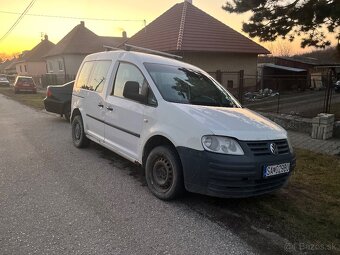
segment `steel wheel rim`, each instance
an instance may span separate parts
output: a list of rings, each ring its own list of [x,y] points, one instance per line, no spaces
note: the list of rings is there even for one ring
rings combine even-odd
[[[153,185],[157,191],[161,192],[163,193],[168,191],[171,187],[173,183],[173,167],[170,161],[166,158],[162,156],[156,159],[153,165],[151,176]]]
[[[75,139],[78,140],[80,140],[81,134],[81,128],[79,123],[76,123],[75,127],[74,128]]]

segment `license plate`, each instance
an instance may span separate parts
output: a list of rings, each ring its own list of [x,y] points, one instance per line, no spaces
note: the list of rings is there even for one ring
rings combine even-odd
[[[288,173],[290,170],[290,163],[284,163],[282,164],[267,166],[264,168],[264,170],[263,176],[266,178],[267,177],[273,176],[285,173]]]

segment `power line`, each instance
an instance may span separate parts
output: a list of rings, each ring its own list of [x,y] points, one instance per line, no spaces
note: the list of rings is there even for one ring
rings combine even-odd
[[[146,20],[144,18],[144,20],[124,19],[121,20],[117,19],[113,19],[95,18],[81,17],[63,16],[54,15],[36,14],[26,14],[26,16],[30,16],[48,18],[57,18],[68,19],[87,20],[101,21],[126,22],[144,22],[145,24]],[[21,13],[6,11],[0,11],[0,13],[11,14],[19,14]]]
[[[0,38],[0,42],[6,38],[11,32],[19,23],[21,20],[26,14],[33,5],[36,0],[32,0],[22,13],[17,13],[20,15],[16,21],[15,22],[4,35]]]

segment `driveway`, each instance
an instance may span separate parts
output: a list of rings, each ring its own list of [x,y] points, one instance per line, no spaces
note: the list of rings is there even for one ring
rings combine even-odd
[[[246,254],[259,253],[259,249],[265,252],[267,248],[262,249],[246,243],[248,233],[238,232],[214,219],[213,214],[209,215],[209,198],[197,195],[188,195],[181,200],[173,202],[163,202],[154,197],[147,189],[140,169],[123,159],[99,146],[91,145],[89,149],[79,150],[72,145],[69,124],[56,116],[37,111],[10,100],[0,94],[0,250],[0,254],[212,254]],[[224,213],[225,218],[229,218],[228,213]],[[230,221],[234,219],[230,213]]]

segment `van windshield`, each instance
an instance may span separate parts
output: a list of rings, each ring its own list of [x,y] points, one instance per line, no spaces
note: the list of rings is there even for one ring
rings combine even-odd
[[[169,102],[199,105],[221,107],[241,107],[224,88],[202,73],[198,71],[182,67],[158,64],[150,63],[144,63],[146,68],[164,99]]]

